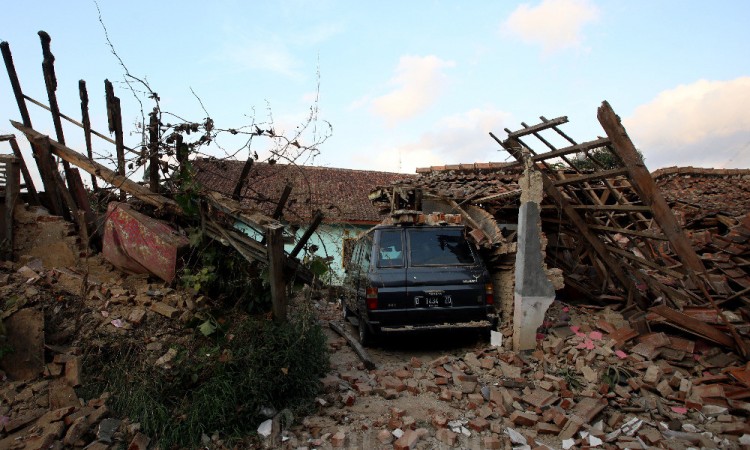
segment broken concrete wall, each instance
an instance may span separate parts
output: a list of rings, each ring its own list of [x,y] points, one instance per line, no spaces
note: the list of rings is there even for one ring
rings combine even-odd
[[[518,221],[518,244],[516,256],[515,275],[513,335],[513,347],[515,351],[535,349],[536,345],[536,331],[543,323],[545,314],[555,297],[554,286],[547,277],[544,265],[544,250],[542,243],[540,207],[543,185],[541,174],[533,168],[528,160],[524,175],[519,181],[522,190]]]

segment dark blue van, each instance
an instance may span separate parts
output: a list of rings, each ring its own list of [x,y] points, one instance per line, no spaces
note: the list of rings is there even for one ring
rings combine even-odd
[[[364,345],[370,344],[375,336],[381,332],[392,330],[431,328],[474,327],[490,328],[496,320],[492,284],[487,270],[476,250],[466,239],[466,228],[462,225],[382,225],[374,228],[356,241],[347,268],[343,306],[345,317],[356,316],[360,342]]]

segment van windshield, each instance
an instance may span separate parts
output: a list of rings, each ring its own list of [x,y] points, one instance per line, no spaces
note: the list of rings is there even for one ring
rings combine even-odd
[[[475,263],[474,254],[460,229],[428,228],[426,229],[411,229],[407,230],[410,252],[411,266],[450,265],[469,265]]]

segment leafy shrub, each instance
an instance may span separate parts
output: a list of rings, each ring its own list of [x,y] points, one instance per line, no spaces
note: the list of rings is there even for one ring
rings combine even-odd
[[[98,387],[111,392],[111,409],[140,423],[143,431],[158,440],[160,448],[198,446],[202,434],[211,435],[215,433],[231,438],[240,438],[255,432],[259,423],[266,419],[261,410],[270,408],[276,411],[287,409],[294,413],[300,413],[310,406],[320,387],[319,379],[328,369],[325,334],[310,313],[303,313],[280,325],[261,318],[246,318],[227,327],[227,332],[210,338],[196,332],[196,340],[202,346],[195,350],[180,348],[171,370],[143,363],[144,359],[137,349],[124,350],[104,367],[106,383]]]

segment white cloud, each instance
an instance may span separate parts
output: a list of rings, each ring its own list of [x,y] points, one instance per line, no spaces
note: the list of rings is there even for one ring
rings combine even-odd
[[[588,0],[544,0],[537,6],[533,7],[526,3],[519,5],[502,25],[502,29],[509,34],[517,37],[527,43],[541,45],[545,54],[561,49],[580,46],[583,40],[582,35],[582,29],[586,24],[597,20],[599,16],[599,9]]]
[[[410,173],[414,173],[416,168],[437,165],[497,161],[507,156],[499,151],[499,145],[495,143],[489,135],[490,131],[500,134],[510,119],[510,114],[502,111],[491,109],[475,109],[459,114],[442,118],[433,127],[433,131],[426,132],[415,141],[394,145],[383,150],[360,153],[354,162],[357,167],[367,167],[377,170]]]
[[[709,167],[750,167],[750,117],[747,113],[747,106],[750,102],[750,76],[726,81],[715,81],[701,80],[662,92],[649,103],[639,106],[630,117],[622,121],[636,146],[644,152],[649,169],[673,165],[685,166],[690,165]]]
[[[433,104],[436,98],[446,83],[446,78],[442,71],[446,68],[454,67],[455,63],[451,61],[445,61],[435,56],[431,55],[422,57],[416,56],[402,56],[396,69],[396,73],[390,83],[395,86],[394,90],[382,96],[375,98],[371,101],[371,111],[380,116],[390,123],[412,117]]]

